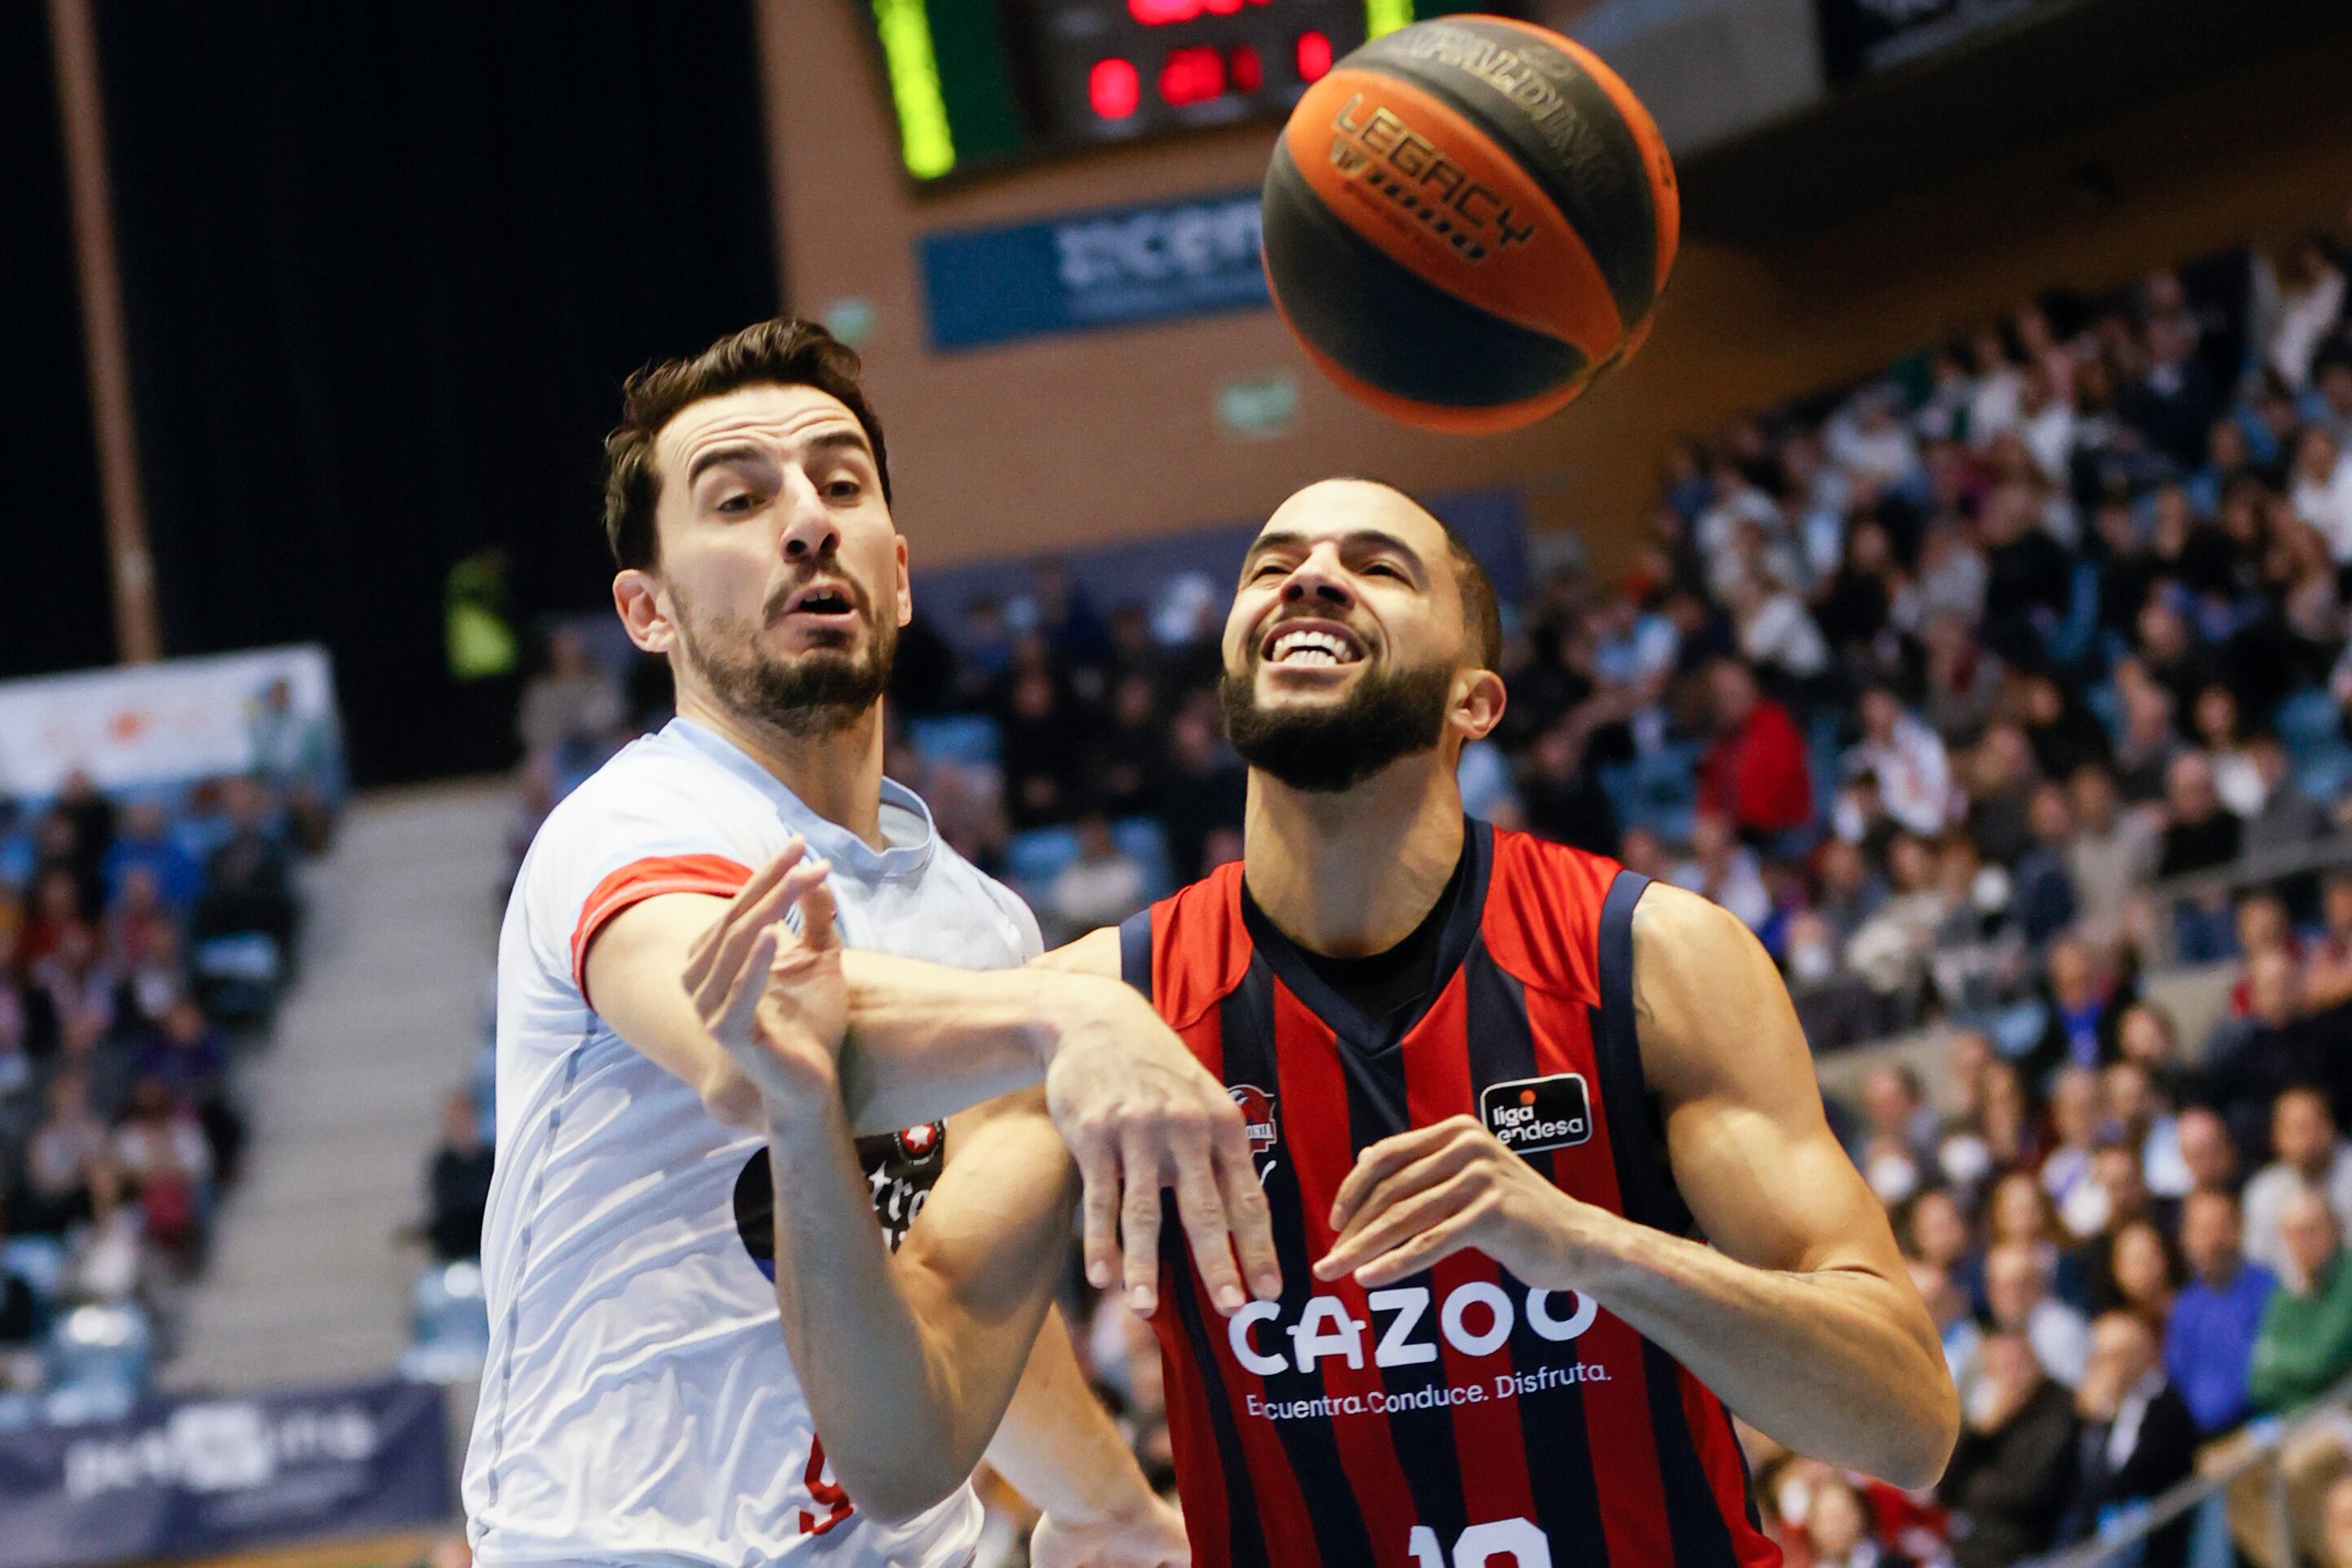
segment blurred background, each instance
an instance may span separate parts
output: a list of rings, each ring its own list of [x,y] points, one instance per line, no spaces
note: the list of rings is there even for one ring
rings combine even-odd
[[[1381,422],[1318,379],[1270,310],[1257,266],[1256,184],[1287,103],[1366,37],[1460,5],[1399,0],[597,0],[531,4],[0,0],[0,530],[17,563],[0,665],[0,1567],[225,1558],[250,1563],[463,1563],[450,1475],[482,1363],[479,1216],[490,1166],[487,989],[503,881],[552,802],[668,710],[666,676],[619,635],[597,515],[598,447],[627,372],[780,310],[819,318],[859,349],[889,438],[919,618],[899,647],[889,759],[961,850],[1027,895],[1051,939],[1115,919],[1237,852],[1242,783],[1206,694],[1240,542],[1301,482],[1357,472],[1413,489],[1471,541],[1507,598],[1508,718],[1464,763],[1471,808],[1703,890],[1746,919],[1785,968],[1842,1132],[1889,1210],[1943,1330],[1970,1428],[1940,1490],[1907,1495],[1751,1441],[1759,1504],[1797,1568],[2000,1563],[2074,1549],[2084,1562],[2352,1567],[2352,9],[2286,0],[1495,0],[1597,49],[1656,113],[1684,185],[1682,257],[1644,352],[1566,414],[1509,437],[1452,439]],[[1072,1288],[1083,1352],[1150,1466],[1169,1462],[1149,1333]],[[1026,1510],[999,1489],[988,1562],[1020,1562]]]

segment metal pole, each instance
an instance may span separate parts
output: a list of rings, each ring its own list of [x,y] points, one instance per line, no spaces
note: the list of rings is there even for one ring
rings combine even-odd
[[[2269,1456],[2269,1522],[2272,1538],[2272,1560],[2276,1568],[2295,1568],[2297,1560],[2294,1530],[2289,1501],[2286,1468],[2287,1443],[2283,1441]]]
[[[161,652],[146,520],[139,479],[138,450],[107,163],[103,109],[90,0],[49,0],[48,7],[80,296],[119,658],[125,663],[152,662]]]
[[[771,213],[779,313],[793,313],[797,302],[793,298],[789,242],[791,231],[787,216],[787,189],[784,162],[782,100],[786,90],[785,79],[791,58],[793,31],[785,0],[755,0],[751,9],[759,59],[762,123],[771,195]]]

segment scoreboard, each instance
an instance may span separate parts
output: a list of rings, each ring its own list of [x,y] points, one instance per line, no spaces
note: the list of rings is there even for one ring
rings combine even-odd
[[[1006,161],[1286,114],[1304,89],[1365,40],[1425,16],[1462,11],[1512,12],[1517,6],[1482,0],[848,0],[869,8],[898,120],[902,158],[910,175],[925,182]]]

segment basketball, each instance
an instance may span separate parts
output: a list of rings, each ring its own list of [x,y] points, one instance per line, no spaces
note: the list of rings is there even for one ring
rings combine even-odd
[[[1263,193],[1264,260],[1276,304],[1311,357],[1343,390],[1396,419],[1464,435],[1514,430],[1562,408],[1643,341],[1675,253],[1680,209],[1672,163],[1652,117],[1611,68],[1571,40],[1533,25],[1464,15],[1412,24],[1359,47],[1304,93],[1276,145]]]

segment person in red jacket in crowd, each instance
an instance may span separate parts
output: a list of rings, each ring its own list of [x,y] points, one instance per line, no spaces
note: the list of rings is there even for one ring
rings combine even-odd
[[[1699,765],[1698,811],[1726,816],[1746,836],[1769,835],[1807,826],[1813,816],[1813,798],[1803,737],[1786,708],[1762,692],[1752,669],[1742,660],[1726,656],[1709,667],[1708,680],[1718,735]]]

